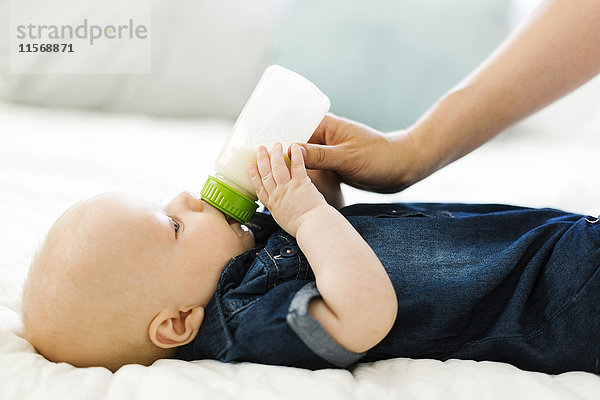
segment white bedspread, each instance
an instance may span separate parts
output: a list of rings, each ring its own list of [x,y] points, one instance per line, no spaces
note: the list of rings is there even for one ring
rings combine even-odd
[[[397,399],[600,399],[600,376],[575,371],[557,376],[522,371],[508,364],[457,360],[446,361],[398,359],[360,365],[352,371],[338,370],[307,371],[300,369],[249,364],[224,364],[213,361],[186,362],[174,360],[160,360],[150,367],[134,365],[124,367],[114,374],[103,368],[78,369],[66,364],[54,364],[37,355],[29,344],[21,338],[20,293],[32,253],[54,220],[74,202],[106,191],[123,190],[146,194],[159,199],[168,199],[182,190],[198,191],[231,126],[230,121],[156,119],[140,116],[112,115],[0,105],[0,309],[0,398],[5,399],[155,399],[190,395],[199,398],[247,399]],[[532,125],[524,124],[456,163],[400,194],[385,196],[345,189],[348,202],[431,201],[500,202],[536,206],[548,206],[597,215],[600,211],[598,124],[587,123],[563,134],[532,132]]]

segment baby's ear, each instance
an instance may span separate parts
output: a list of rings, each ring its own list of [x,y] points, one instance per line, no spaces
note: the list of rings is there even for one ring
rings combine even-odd
[[[151,321],[149,328],[149,336],[152,342],[158,347],[167,349],[184,345],[190,342],[195,338],[202,323],[204,315],[204,308],[200,306],[195,306],[186,310],[164,309]]]

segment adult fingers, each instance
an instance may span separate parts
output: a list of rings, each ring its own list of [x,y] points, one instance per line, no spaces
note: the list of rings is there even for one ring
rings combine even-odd
[[[344,155],[339,145],[332,146],[307,143],[299,144],[303,157],[306,169],[320,169],[339,170],[344,163]]]
[[[321,121],[317,128],[315,130],[311,137],[308,141],[308,143],[321,144],[327,144],[327,136],[339,128],[339,125],[342,120],[341,118],[331,113],[327,113]]]

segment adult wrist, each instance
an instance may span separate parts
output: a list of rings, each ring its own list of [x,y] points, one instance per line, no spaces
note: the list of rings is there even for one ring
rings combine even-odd
[[[453,90],[439,100],[411,126],[402,132],[396,139],[398,148],[405,160],[405,180],[411,185],[423,179],[462,156],[471,149],[465,150],[464,136],[469,133],[472,127],[463,123],[460,110],[466,106],[463,90]]]
[[[392,153],[395,160],[392,171],[392,175],[394,178],[394,186],[387,192],[397,192],[405,189],[425,177],[423,160],[424,152],[417,139],[414,132],[409,129],[405,130],[389,132],[387,136],[392,148]]]

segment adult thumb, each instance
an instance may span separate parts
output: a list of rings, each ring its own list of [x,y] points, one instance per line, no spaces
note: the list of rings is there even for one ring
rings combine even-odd
[[[304,160],[306,168],[311,169],[325,169],[336,170],[341,166],[342,162],[341,157],[339,157],[339,146],[333,146],[307,143],[299,144]]]

